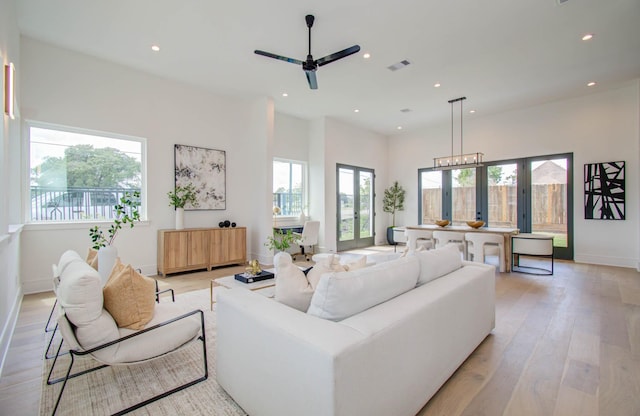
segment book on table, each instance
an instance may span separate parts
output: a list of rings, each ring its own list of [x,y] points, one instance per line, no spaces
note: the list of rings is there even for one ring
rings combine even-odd
[[[253,283],[269,279],[272,279],[276,276],[272,273],[264,270],[259,273],[260,274],[254,275],[245,272],[243,273],[235,274],[235,279],[243,283]]]

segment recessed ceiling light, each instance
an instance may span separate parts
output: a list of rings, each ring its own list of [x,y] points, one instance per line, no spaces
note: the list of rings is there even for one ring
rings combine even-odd
[[[371,57],[370,53],[364,53],[363,56],[364,59],[369,59]]]
[[[582,38],[583,41],[587,41],[592,39],[594,35],[591,33],[587,33],[589,34],[585,34]]]
[[[439,83],[435,83],[434,86],[436,88],[438,88],[442,85]]]
[[[590,82],[586,85],[589,87],[595,86],[597,83],[593,81]]]
[[[285,92],[283,93],[282,94],[283,97],[288,97],[288,93]]]
[[[402,130],[402,126],[397,126],[397,130]]]
[[[358,109],[354,109],[355,114],[356,113],[359,113],[361,111]]]
[[[160,51],[160,47],[157,45],[152,45],[151,47],[152,51],[156,52]]]
[[[472,115],[473,114],[477,111],[473,109],[469,111]]]

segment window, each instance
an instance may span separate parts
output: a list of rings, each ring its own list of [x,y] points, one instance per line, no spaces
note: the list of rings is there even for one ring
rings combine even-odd
[[[274,159],[273,164],[273,206],[281,208],[281,216],[299,216],[304,207],[306,191],[306,164],[302,162],[278,159]]]
[[[489,227],[517,228],[522,232],[548,235],[554,237],[554,257],[565,259],[573,259],[573,187],[573,154],[562,154],[532,157],[503,161],[485,162],[483,166],[477,168],[457,169],[438,171],[428,168],[418,170],[419,189],[423,195],[418,201],[421,224],[431,224],[441,218],[451,220],[454,226],[465,226],[466,220],[483,219]]]
[[[55,126],[30,123],[28,131],[30,156],[29,165],[29,212],[27,216],[31,222],[56,221],[64,221],[109,220],[114,218],[115,212],[114,207],[126,192],[141,191],[144,178],[144,139],[86,131]],[[143,205],[140,213],[145,212]]]

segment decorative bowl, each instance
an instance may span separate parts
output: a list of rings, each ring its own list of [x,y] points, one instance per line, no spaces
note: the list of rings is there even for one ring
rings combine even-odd
[[[466,221],[467,225],[475,229],[477,229],[483,226],[484,226],[485,222],[480,220],[476,221]]]
[[[446,227],[451,222],[448,220],[437,220],[436,219],[435,224],[441,227]]]

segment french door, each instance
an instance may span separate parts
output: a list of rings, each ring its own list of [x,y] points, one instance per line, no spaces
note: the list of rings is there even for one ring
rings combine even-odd
[[[554,236],[554,257],[564,259],[573,259],[573,180],[572,153],[527,158],[505,161],[485,162],[483,166],[478,168],[440,171],[425,169],[419,170],[419,223],[431,224],[437,219],[449,219],[455,224],[464,224],[465,220],[482,219],[491,227],[519,228],[521,232],[542,234]],[[441,199],[441,205],[437,207],[438,195]]]
[[[375,216],[374,207],[375,190],[374,183],[375,177],[373,169],[337,164],[337,197],[337,250],[341,251],[370,246],[374,246],[374,220]]]

